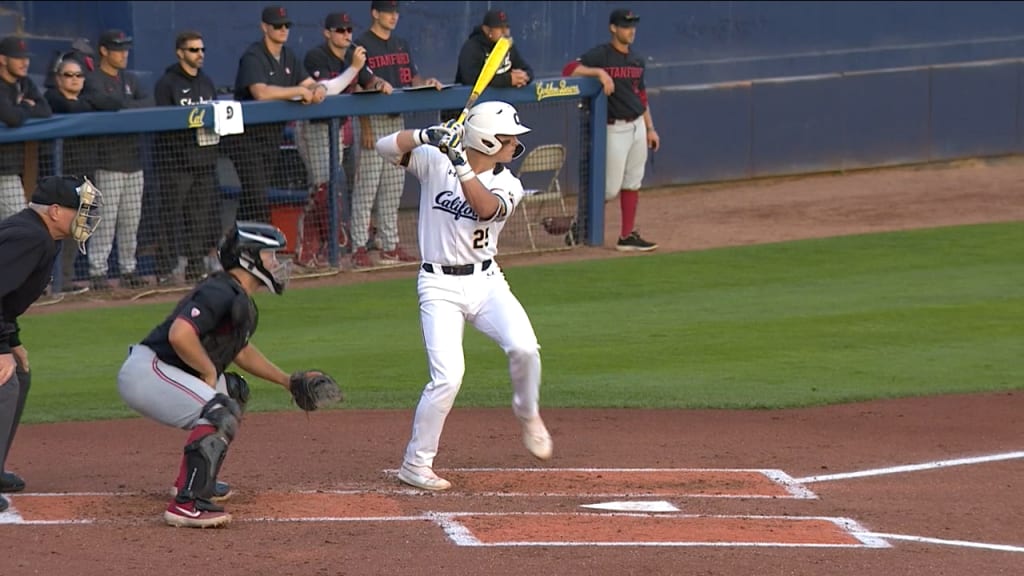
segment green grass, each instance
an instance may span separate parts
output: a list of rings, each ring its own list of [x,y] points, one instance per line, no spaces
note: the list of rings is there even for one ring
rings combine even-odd
[[[505,273],[530,315],[542,343],[544,407],[638,407],[779,408],[903,396],[1019,389],[1024,368],[1024,276],[1020,256],[1024,240],[1024,223],[958,227],[509,269]],[[348,394],[347,408],[413,408],[427,379],[413,279],[339,287],[293,290],[282,297],[260,294],[261,326],[253,341],[285,370],[317,367],[335,374]],[[169,312],[169,304],[147,305],[22,317],[22,335],[33,360],[33,388],[24,420],[28,422],[75,420],[131,416],[116,394],[116,374],[128,348]],[[461,406],[507,406],[511,402],[505,359],[494,344],[468,327],[466,337],[467,375],[457,403]],[[257,382],[252,410],[273,410],[288,407],[288,396],[278,386]]]

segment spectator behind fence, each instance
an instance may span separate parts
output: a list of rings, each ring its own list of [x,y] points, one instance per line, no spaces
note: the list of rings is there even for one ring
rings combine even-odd
[[[190,284],[199,280],[207,273],[206,262],[221,236],[220,209],[216,187],[217,139],[201,129],[168,131],[157,135],[155,161],[159,177],[158,216],[157,278],[160,285],[174,284],[178,281],[173,275],[180,255],[187,259],[184,280]],[[202,71],[205,49],[203,36],[194,30],[178,33],[175,42],[176,63],[167,67],[164,74],[156,83],[154,97],[157,106],[193,106],[216,100],[216,88],[211,78]]]
[[[83,94],[85,71],[81,62],[73,57],[66,57],[58,60],[54,65],[54,81],[56,86],[47,90],[44,96],[55,114],[69,114],[95,111],[93,104]],[[97,138],[77,137],[63,139],[60,173],[95,180],[94,168],[96,156]],[[74,284],[75,262],[79,252],[76,241],[72,238],[67,238],[62,241],[61,252],[61,292],[71,294],[81,293],[89,289]]]
[[[95,52],[89,40],[85,38],[76,38],[72,43],[68,50],[57,50],[46,69],[47,74],[44,83],[44,87],[48,89],[55,89],[60,87],[58,74],[61,63],[69,59],[73,59],[77,61],[85,72],[88,73],[95,71]]]
[[[635,40],[639,16],[630,10],[616,9],[610,15],[608,28],[611,38],[609,42],[593,48],[563,68],[563,76],[587,76],[599,79],[608,98],[607,113],[607,147],[605,204],[619,197],[621,210],[621,224],[616,249],[620,251],[653,251],[658,244],[642,239],[635,226],[640,189],[644,175],[649,150],[656,151],[660,145],[660,139],[654,127],[644,82],[645,60],[630,48]],[[576,244],[578,227],[574,224],[567,238],[567,244]]]
[[[44,118],[51,116],[51,109],[35,84],[28,76],[30,55],[26,41],[16,37],[6,37],[0,43],[0,122],[11,128],[19,127],[29,118]],[[25,143],[17,142],[0,146],[0,220],[23,210],[27,205],[22,179],[25,162]]]
[[[398,217],[405,176],[401,167],[388,163],[376,152],[375,145],[378,138],[404,129],[404,121],[400,113],[384,115],[360,116],[361,142],[355,185],[351,223],[351,241],[356,250],[352,257],[353,266],[357,268],[369,267],[373,265],[366,248],[369,230],[371,211],[376,207],[375,219],[382,239],[381,262],[387,264],[418,261],[417,257],[407,254],[399,244]],[[394,0],[374,0],[371,4],[372,26],[357,39],[356,44],[366,49],[368,65],[375,75],[382,78],[395,87],[432,86],[440,90],[443,85],[434,78],[422,78],[414,62],[408,42],[393,34],[399,19],[399,3]]]
[[[104,216],[90,242],[88,253],[90,269],[90,286],[92,290],[109,290],[108,276],[108,260],[116,238],[117,253],[121,287],[140,288],[146,284],[137,274],[137,235],[141,218],[144,178],[141,150],[141,138],[139,134],[106,136],[98,141],[97,152],[96,186],[104,193]],[[87,75],[84,92],[98,111],[115,111],[153,106],[153,100],[143,89],[135,75],[126,71],[132,39],[122,31],[114,29],[102,32],[98,44],[100,63],[95,72]]]
[[[268,100],[301,101],[304,105],[321,103],[326,95],[327,87],[317,83],[306,73],[294,51],[286,46],[292,22],[284,7],[272,6],[263,9],[261,19],[262,39],[250,45],[240,58],[235,83],[235,101]],[[269,179],[268,167],[276,166],[285,123],[276,122],[262,125],[246,125],[245,134],[229,139],[231,159],[237,170],[242,188],[237,216],[238,220],[270,223],[270,208],[267,190]]]
[[[297,146],[308,171],[308,179],[313,191],[304,216],[302,238],[298,253],[298,263],[305,267],[317,268],[327,264],[329,233],[329,220],[328,193],[331,168],[329,164],[330,118],[298,123]],[[326,85],[328,95],[353,92],[356,86],[391,93],[392,87],[386,80],[375,77],[366,66],[366,50],[359,45],[352,50],[353,23],[349,14],[341,12],[328,14],[325,19],[323,34],[326,42],[309,50],[304,57],[305,71],[315,80]],[[339,137],[339,165],[343,160],[344,150],[339,133],[334,137]],[[339,244],[343,246],[348,242],[342,229],[339,235]],[[338,121],[342,131],[349,119],[341,116]]]
[[[454,83],[473,86],[495,44],[501,37],[510,37],[510,27],[507,15],[504,11],[495,9],[486,12],[481,25],[473,29],[460,51]],[[523,87],[529,84],[533,78],[532,68],[521,56],[516,45],[513,44],[488,87],[498,88]],[[456,119],[461,112],[461,108],[443,111],[442,120]]]

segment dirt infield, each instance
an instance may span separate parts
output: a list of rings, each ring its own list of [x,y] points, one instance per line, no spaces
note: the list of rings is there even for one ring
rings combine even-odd
[[[309,417],[297,412],[249,415],[222,473],[238,492],[228,505],[235,518],[227,529],[207,531],[168,528],[158,519],[180,454],[181,435],[144,420],[24,426],[8,463],[29,481],[29,493],[13,496],[14,510],[0,516],[0,574],[158,575],[190,573],[303,575],[368,574],[721,574],[830,574],[844,576],[875,574],[1019,574],[1024,563],[1024,442],[1024,392],[898,400],[784,411],[545,410],[556,445],[555,459],[539,465],[522,449],[510,411],[455,409],[449,419],[436,467],[456,485],[448,494],[426,494],[403,488],[393,477],[406,441],[415,397],[406,411],[332,411]],[[638,217],[643,234],[670,251],[923,227],[1024,219],[1024,165],[1016,159],[645,192]],[[606,247],[502,259],[505,267],[586,258],[625,257]],[[305,284],[363,282],[414,275],[413,269],[344,274]],[[613,239],[618,220],[617,206],[609,205],[606,235]],[[110,305],[85,302],[36,308],[32,313],[48,313],[82,305]]]

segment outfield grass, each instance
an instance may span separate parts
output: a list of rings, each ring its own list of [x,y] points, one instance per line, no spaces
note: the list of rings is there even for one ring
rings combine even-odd
[[[1022,388],[1024,329],[1024,276],[1020,255],[1024,240],[1024,222],[914,231],[509,269],[506,275],[531,316],[541,344],[544,369],[542,404],[551,407],[768,408],[802,406],[889,397]],[[339,287],[293,290],[282,297],[260,294],[261,322],[253,342],[286,370],[319,367],[336,375],[348,394],[347,408],[413,408],[427,379],[413,278]],[[172,306],[149,304],[23,317],[22,338],[31,353],[34,376],[25,422],[76,420],[133,416],[116,395],[115,377],[129,347],[165,316]],[[504,358],[493,342],[467,328],[467,373],[458,406],[508,406],[511,399]],[[252,410],[273,410],[288,407],[289,397],[278,386],[257,382]]]

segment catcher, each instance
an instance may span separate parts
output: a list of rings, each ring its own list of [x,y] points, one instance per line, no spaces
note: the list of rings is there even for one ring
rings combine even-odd
[[[143,340],[132,347],[118,375],[118,391],[125,403],[140,414],[166,425],[189,431],[173,495],[162,517],[170,526],[204,528],[226,525],[232,517],[216,502],[226,500],[231,494],[230,487],[216,480],[228,449],[236,434],[251,392],[243,376],[225,371],[232,362],[247,373],[285,387],[302,410],[311,411],[342,400],[341,390],[332,378],[319,371],[285,373],[268,359],[250,342],[258,323],[258,311],[251,295],[264,286],[279,296],[284,290],[288,279],[289,266],[278,261],[276,253],[286,247],[286,238],[278,228],[264,223],[238,222],[219,243],[219,258],[224,270],[209,276],[178,302],[171,314]]]

